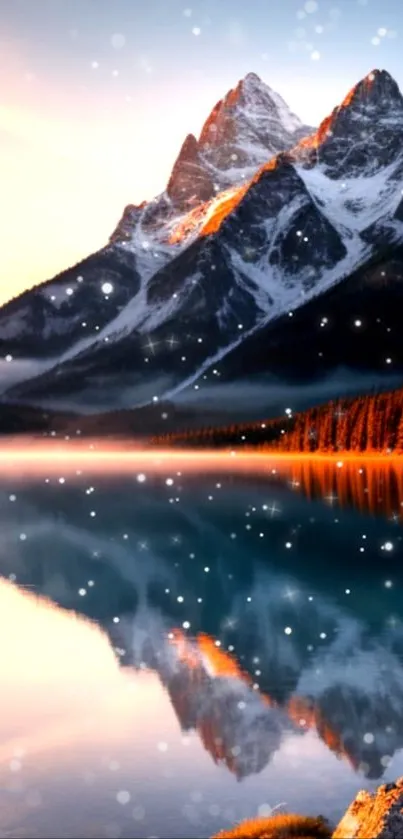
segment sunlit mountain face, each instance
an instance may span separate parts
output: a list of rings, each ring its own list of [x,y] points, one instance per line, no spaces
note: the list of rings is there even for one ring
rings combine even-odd
[[[127,208],[108,245],[96,255],[6,305],[0,312],[0,345],[4,360],[3,399],[18,403],[91,413],[134,407],[152,434],[163,430],[170,413],[183,413],[185,422],[223,421],[226,416],[259,418],[291,396],[297,407],[349,392],[357,393],[402,382],[403,362],[399,317],[402,301],[402,152],[403,100],[397,85],[386,71],[374,70],[357,84],[314,132],[302,124],[278,95],[253,74],[246,76],[212,111],[199,137],[187,136],[164,193],[151,202]]]
[[[250,474],[208,473],[164,469],[130,477],[92,476],[84,469],[59,477],[19,479],[16,474],[3,481],[0,507],[1,523],[0,574],[20,588],[51,599],[56,605],[96,622],[107,639],[120,666],[133,673],[156,673],[183,733],[196,735],[210,759],[239,781],[259,776],[276,766],[288,744],[297,740],[308,764],[311,738],[344,765],[343,776],[362,786],[396,771],[402,746],[403,679],[399,557],[402,541],[400,530],[401,481],[390,479],[389,468],[362,463],[333,467],[313,462],[308,467],[296,462]]]

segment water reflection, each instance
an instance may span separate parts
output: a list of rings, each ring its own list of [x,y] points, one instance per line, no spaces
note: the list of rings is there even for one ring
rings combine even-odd
[[[270,794],[271,805],[284,801],[303,812],[316,811],[318,790],[327,815],[336,820],[358,788],[402,773],[403,717],[401,529],[397,520],[388,520],[401,482],[396,468],[388,489],[389,473],[371,465],[321,466],[298,462],[272,466],[267,474],[186,474],[173,468],[147,473],[144,481],[133,477],[55,476],[22,483],[16,476],[4,478],[0,496],[0,573],[5,581],[0,588],[2,636],[13,640],[0,651],[2,688],[0,726],[3,744],[0,757],[15,785],[20,769],[10,770],[11,760],[24,763],[26,755],[49,753],[64,778],[80,760],[100,779],[89,798],[98,815],[100,785],[111,808],[119,789],[111,797],[108,749],[130,761],[130,774],[121,778],[121,791],[137,787],[136,813],[153,810],[146,829],[158,836],[208,836],[238,818],[254,815]],[[144,818],[137,829],[103,810],[105,823],[122,836],[144,836]],[[182,800],[192,777],[193,793],[209,799],[208,806]],[[373,499],[366,509],[358,504],[362,483],[380,488],[363,493]],[[82,833],[84,815],[66,835],[91,835],[86,812],[86,832]],[[171,823],[163,817],[167,807],[172,809]],[[95,753],[98,769],[89,767]],[[168,782],[170,805],[163,789]],[[164,758],[161,771],[153,765]],[[394,499],[383,508],[383,497]]]
[[[300,488],[311,499],[322,498],[332,504],[336,503],[343,507],[352,507],[363,512],[402,519],[403,515],[403,462],[400,457],[351,461],[336,461],[324,458],[313,459],[303,458],[283,463],[278,466],[281,473],[289,474],[291,483],[294,488]]]

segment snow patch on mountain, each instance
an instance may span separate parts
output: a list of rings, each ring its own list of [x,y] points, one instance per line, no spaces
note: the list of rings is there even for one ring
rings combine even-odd
[[[275,104],[280,123],[284,128],[287,131],[291,134],[295,134],[298,132],[303,132],[307,131],[309,127],[304,125],[301,121],[290,109],[283,99],[278,93],[271,89],[270,94],[272,99]]]
[[[375,169],[372,173],[345,179],[335,179],[328,176],[324,167],[320,163],[309,170],[301,165],[295,164],[296,171],[304,182],[308,191],[322,209],[334,227],[343,234],[348,231],[352,234],[361,232],[384,215],[393,215],[402,199],[403,176],[400,172],[403,160],[399,160],[384,168]]]
[[[222,180],[222,188],[238,182],[233,180],[234,168],[232,162],[242,161],[248,169],[256,168],[267,161],[269,157],[292,146],[301,136],[311,133],[313,129],[304,125],[298,117],[293,113],[279,94],[274,91],[254,73],[250,73],[217,104],[204,125],[198,143],[202,160],[215,171]],[[234,132],[234,122],[237,130]]]

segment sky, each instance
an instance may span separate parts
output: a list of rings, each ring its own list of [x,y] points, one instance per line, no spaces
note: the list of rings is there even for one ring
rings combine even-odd
[[[308,124],[317,125],[357,81],[375,67],[389,70],[403,90],[403,21],[402,0],[47,0],[0,0],[0,304],[55,274],[106,244],[126,205],[151,198],[163,190],[183,140],[190,131],[197,135],[214,104],[248,72],[255,72],[285,99],[291,108]]]

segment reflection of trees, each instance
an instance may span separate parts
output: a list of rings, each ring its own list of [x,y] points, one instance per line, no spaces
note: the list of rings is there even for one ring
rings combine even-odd
[[[399,517],[403,516],[403,472],[400,461],[394,458],[386,464],[375,460],[364,460],[359,463],[351,463],[347,461],[338,468],[332,462],[318,459],[308,460],[301,459],[291,462],[289,466],[279,467],[289,474],[295,486],[299,486],[309,499],[320,498],[331,501],[337,501],[340,506],[353,507],[363,512],[378,513],[390,517],[394,515]]]

